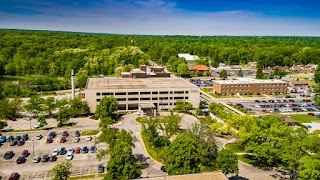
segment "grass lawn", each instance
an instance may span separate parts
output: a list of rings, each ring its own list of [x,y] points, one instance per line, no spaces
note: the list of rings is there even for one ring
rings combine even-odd
[[[249,164],[253,165],[255,162],[253,159],[253,156],[251,155],[238,155],[238,160],[243,162]]]
[[[293,114],[291,115],[291,114],[287,116],[289,116],[293,119],[301,123],[310,123],[312,121],[316,121],[320,120],[316,118],[316,117],[305,114]]]
[[[83,179],[89,179],[100,178],[104,176],[106,174],[101,174],[97,175],[93,175],[79,176],[73,176],[68,178],[68,180],[72,180]]]
[[[169,146],[165,147],[157,147],[153,146],[153,144],[147,140],[149,139],[147,135],[142,130],[140,133],[142,137],[144,144],[149,155],[154,159],[159,162],[164,162],[165,157],[166,159],[166,153],[168,147],[169,149]]]
[[[266,97],[263,95],[239,95],[242,96],[244,98],[258,97]]]
[[[233,96],[222,96],[217,94],[211,93],[207,93],[210,95],[215,98],[240,98],[240,97],[235,95]]]
[[[97,135],[99,132],[99,130],[90,130],[86,131],[82,131],[81,134],[82,136],[91,135]]]
[[[232,151],[233,153],[237,153],[244,152],[244,148],[240,146],[237,144],[227,144],[225,147],[225,149]]]

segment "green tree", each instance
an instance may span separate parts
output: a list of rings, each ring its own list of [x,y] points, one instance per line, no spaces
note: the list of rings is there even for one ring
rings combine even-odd
[[[65,124],[70,120],[71,116],[70,109],[67,107],[62,107],[58,112],[57,123],[58,121],[57,127],[60,127]]]
[[[223,149],[218,153],[217,162],[219,167],[224,174],[233,173],[235,173],[237,176],[239,172],[238,164],[238,160],[237,155],[228,150]]]
[[[55,180],[66,180],[70,177],[71,173],[71,170],[72,166],[71,162],[67,161],[63,161],[63,162],[56,164],[49,172],[53,173],[53,175],[52,179]]]
[[[158,136],[158,132],[157,130],[159,126],[158,121],[160,120],[156,119],[147,118],[145,123],[142,124],[142,130],[148,134],[150,142],[152,142],[154,144],[156,139]]]
[[[38,116],[38,122],[40,127],[43,127],[47,125],[48,124],[46,120],[46,117],[44,116]]]
[[[264,75],[262,71],[262,69],[263,68],[259,67],[256,73],[256,79],[263,79]]]
[[[195,140],[187,136],[183,135],[179,135],[170,145],[170,146],[167,152],[167,159],[165,163],[166,171],[167,171],[169,175],[173,175],[186,174],[196,173],[200,172],[200,167],[202,158],[204,153],[203,149],[199,143]]]
[[[199,116],[203,116],[203,112],[200,108],[196,108],[196,115]]]
[[[6,118],[13,117],[17,116],[18,112],[21,110],[22,106],[22,102],[21,98],[15,97],[15,98],[8,99],[10,98],[5,98],[1,100],[0,101],[0,118]]]
[[[320,82],[320,66],[318,66],[315,72],[314,77],[315,82],[318,83]]]
[[[188,65],[184,63],[180,63],[182,64],[179,64],[177,70],[177,74],[180,76],[185,76],[189,75],[189,72]]]
[[[117,99],[113,96],[106,96],[101,99],[99,104],[96,109],[96,116],[100,118],[100,119],[104,119],[108,117],[109,116],[111,116],[114,112],[118,110],[118,104]]]
[[[81,98],[75,98],[69,101],[70,108],[70,111],[73,117],[77,117],[82,115],[86,115],[90,113],[90,109],[88,103],[86,101],[82,101]]]
[[[220,73],[220,78],[225,79],[227,78],[227,72],[224,68]]]
[[[318,152],[317,154],[309,155],[307,155],[301,158],[299,168],[298,166],[298,171],[301,177],[298,179],[307,180],[316,180],[320,179],[320,155]]]
[[[186,113],[187,114],[191,112],[189,111],[193,109],[192,104],[183,100],[177,100],[176,103],[175,110],[182,113]]]
[[[137,158],[133,156],[132,151],[132,146],[125,142],[121,142],[118,144],[116,144],[111,152],[110,160],[108,161],[107,168],[107,173],[104,177],[105,180],[112,180],[117,179],[121,180],[134,179],[140,177],[141,173],[142,165]]]
[[[159,124],[159,128],[163,131],[166,138],[169,139],[176,133],[180,131],[180,127],[179,123],[181,122],[181,117],[177,115],[173,115],[169,116],[164,116]]]
[[[52,111],[54,111],[57,107],[56,102],[54,98],[55,97],[48,97],[48,98],[44,100],[44,105],[43,110],[49,115],[53,114],[52,113]]]
[[[239,69],[238,73],[237,74],[238,77],[243,77],[243,74],[242,69]]]
[[[44,99],[37,95],[38,96],[33,96],[28,100],[26,105],[24,107],[27,112],[33,114],[35,116],[37,116],[44,111],[44,105],[43,107]]]
[[[0,121],[0,131],[5,127],[7,127],[8,126],[6,121]]]
[[[76,86],[82,88],[84,88],[86,84],[88,77],[89,79],[88,71],[86,70],[81,69],[77,74],[76,72]]]

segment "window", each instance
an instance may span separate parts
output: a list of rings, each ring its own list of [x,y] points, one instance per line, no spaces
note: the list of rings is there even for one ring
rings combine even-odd
[[[188,98],[189,97],[185,97],[186,101]]]
[[[126,98],[117,98],[118,101],[126,101]]]
[[[174,97],[175,101],[177,98],[179,100],[184,98],[182,97]]]
[[[185,94],[188,94],[189,92],[190,91],[185,91]]]
[[[100,93],[96,93],[96,96],[100,96],[102,94]]]
[[[96,102],[100,102],[101,99],[96,99]]]
[[[177,91],[173,92],[176,94],[184,94],[184,91]]]
[[[168,91],[161,91],[160,94],[168,94]]]
[[[109,92],[110,93],[105,92],[101,94],[104,96],[113,95],[113,93]]]
[[[160,97],[159,100],[168,100],[168,97]]]
[[[127,100],[132,101],[138,101],[140,99],[138,98],[130,98]]]
[[[152,94],[158,94],[158,92],[152,92]]]
[[[158,100],[158,98],[157,97],[153,97],[152,100]]]
[[[140,92],[140,95],[144,95],[149,94],[152,92]]]
[[[116,92],[115,95],[126,95],[126,92]]]
[[[128,95],[139,95],[139,93],[137,92],[128,92]]]
[[[150,98],[140,98],[140,100],[150,100]]]

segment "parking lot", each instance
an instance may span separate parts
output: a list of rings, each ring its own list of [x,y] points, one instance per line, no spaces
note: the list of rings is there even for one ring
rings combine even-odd
[[[52,176],[48,171],[53,168],[56,163],[61,162],[66,160],[66,155],[57,155],[57,160],[53,162],[43,162],[33,163],[32,161],[35,156],[43,157],[43,155],[47,155],[51,156],[54,148],[60,150],[63,146],[67,150],[70,148],[74,148],[80,147],[82,150],[85,145],[89,148],[89,152],[87,153],[80,152],[79,154],[74,153],[73,159],[71,161],[73,165],[72,174],[74,176],[83,175],[94,174],[98,173],[98,164],[103,164],[105,165],[109,157],[106,157],[99,161],[96,158],[96,151],[90,153],[90,148],[94,145],[94,141],[95,137],[91,140],[87,140],[85,136],[81,136],[79,142],[73,142],[74,138],[74,134],[69,133],[71,134],[66,137],[66,142],[60,144],[60,139],[62,135],[61,131],[57,131],[57,135],[53,139],[52,143],[46,143],[48,132],[46,131],[37,133],[43,136],[40,140],[35,140],[34,134],[29,134],[29,140],[25,141],[25,144],[18,146],[10,146],[10,142],[5,142],[1,145],[0,150],[0,172],[5,174],[7,176],[14,172],[18,172],[21,176],[20,180],[21,179],[46,179]],[[17,158],[20,157],[23,150],[28,150],[30,155],[26,157],[26,162],[21,164],[16,163]],[[6,151],[14,151],[14,156],[10,159],[6,160],[4,157]],[[97,150],[106,148],[106,145],[102,143],[95,145]],[[20,133],[5,133],[6,137],[11,135],[15,137],[22,134]],[[4,177],[5,180],[8,177]]]

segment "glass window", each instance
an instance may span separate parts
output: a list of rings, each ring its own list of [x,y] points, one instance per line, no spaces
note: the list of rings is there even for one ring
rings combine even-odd
[[[128,95],[138,95],[140,93],[136,92],[128,92]]]
[[[140,92],[140,95],[144,95],[149,94],[152,92]]]
[[[96,96],[100,96],[102,94],[100,93],[96,93]]]
[[[168,94],[168,91],[161,91],[160,94]]]
[[[140,99],[138,98],[130,98],[127,100],[132,101],[138,101]]]
[[[115,95],[126,95],[126,92],[116,92]]]
[[[111,92],[107,93],[105,92],[101,94],[104,96],[113,95],[113,93],[109,93]]]

